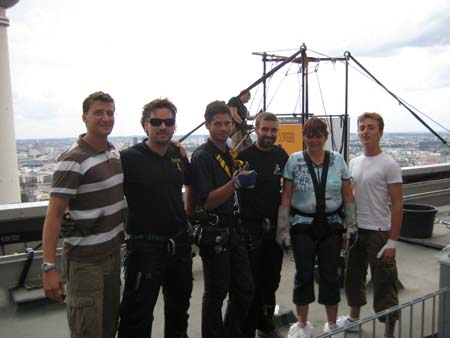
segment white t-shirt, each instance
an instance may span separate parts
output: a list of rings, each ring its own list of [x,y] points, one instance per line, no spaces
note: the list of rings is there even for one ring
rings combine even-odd
[[[351,160],[349,164],[349,169],[353,182],[353,191],[355,198],[357,213],[357,223],[359,228],[371,230],[378,230],[387,231],[391,229],[391,213],[388,205],[389,201],[388,184],[398,183],[402,183],[402,176],[400,166],[389,156],[383,152],[376,156],[370,156],[361,155]]]

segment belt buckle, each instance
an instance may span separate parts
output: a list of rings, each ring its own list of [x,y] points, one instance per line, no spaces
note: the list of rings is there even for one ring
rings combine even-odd
[[[210,224],[212,226],[216,226],[219,222],[219,216],[216,214],[211,214],[209,215],[215,219],[213,220],[208,220],[208,224]]]
[[[170,255],[175,255],[175,250],[176,246],[175,241],[171,238],[169,238],[167,244],[167,249]]]

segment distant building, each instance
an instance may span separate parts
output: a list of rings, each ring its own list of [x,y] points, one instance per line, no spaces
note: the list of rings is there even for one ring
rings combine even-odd
[[[17,155],[19,167],[19,178],[22,202],[28,202],[44,200],[48,200],[52,177],[58,156],[70,146],[76,139],[65,139],[27,140],[17,140]],[[430,134],[395,134],[385,133],[382,142],[384,150],[396,160],[401,167],[408,167],[429,164],[450,162],[450,149],[444,147]],[[194,150],[208,139],[208,135],[190,135],[183,143],[189,158]],[[127,137],[112,137],[112,142],[121,150],[141,142],[144,136],[131,136]],[[349,160],[362,153],[362,146],[356,134],[351,134],[349,142]],[[173,139],[181,139],[180,135],[176,135]],[[251,134],[254,141],[255,135]]]

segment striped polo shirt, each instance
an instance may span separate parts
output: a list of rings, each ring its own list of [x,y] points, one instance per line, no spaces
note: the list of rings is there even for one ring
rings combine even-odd
[[[71,259],[87,261],[94,261],[105,257],[118,249],[123,240],[125,205],[123,189],[123,174],[119,151],[109,142],[106,151],[97,151],[83,139],[84,133],[70,148],[60,155],[53,177],[51,196],[62,197],[70,199],[67,212],[70,217],[70,222],[63,222],[61,231],[64,238],[64,254]]]

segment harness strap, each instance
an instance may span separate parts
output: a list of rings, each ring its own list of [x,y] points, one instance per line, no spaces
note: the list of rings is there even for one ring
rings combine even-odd
[[[231,171],[229,167],[225,161],[220,154],[216,154],[215,157],[215,158],[219,163],[220,166],[231,179],[232,176]]]
[[[223,158],[222,156],[216,149],[207,142],[199,147],[200,149],[204,150],[210,154],[218,163],[220,167],[224,170],[228,177],[232,178],[232,170],[231,168],[233,167],[232,163],[231,154],[228,159],[226,155],[229,153],[225,153]]]
[[[309,171],[310,175],[312,179],[315,192],[316,202],[316,212],[315,216],[319,217],[319,218],[324,216],[325,212],[326,205],[325,200],[326,187],[328,171],[330,159],[330,152],[326,150],[324,160],[322,167],[322,174],[320,180],[320,186],[318,182],[318,179],[315,172],[312,161],[307,152],[303,150],[303,155]]]
[[[218,150],[218,149],[211,144],[208,142],[200,146],[199,148],[205,151],[210,154],[212,158],[216,160],[219,166],[223,169],[227,176],[231,179],[233,175],[233,159],[230,153],[228,146],[226,147],[227,151],[222,155]],[[239,214],[239,208],[237,194],[235,191],[234,198],[234,208],[233,212],[237,215]]]

